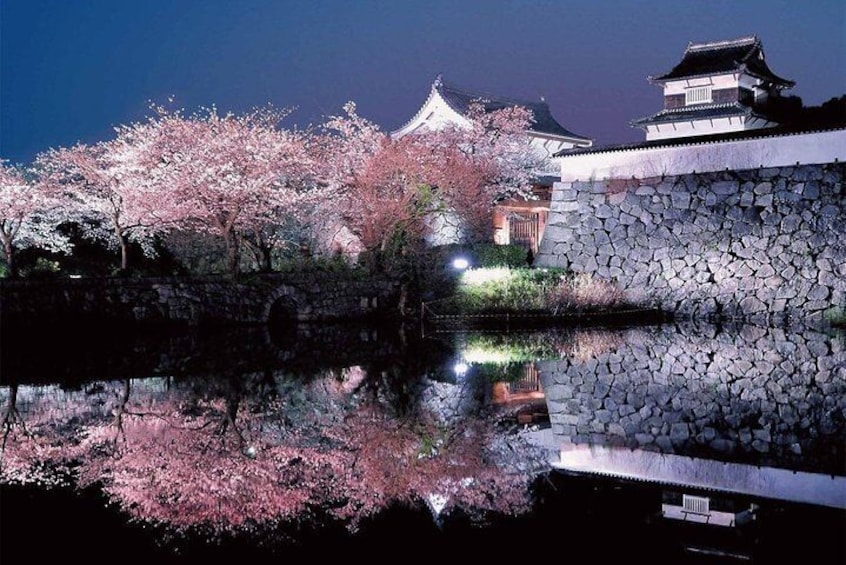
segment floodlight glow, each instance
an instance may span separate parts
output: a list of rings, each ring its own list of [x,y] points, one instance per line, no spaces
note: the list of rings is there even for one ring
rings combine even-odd
[[[467,372],[469,368],[468,364],[463,362],[459,362],[454,365],[453,370],[457,376],[463,376]]]
[[[462,275],[462,283],[469,285],[480,285],[491,282],[507,282],[513,276],[510,269],[503,267],[497,267],[493,268],[478,268],[465,271]]]
[[[454,268],[460,270],[466,270],[469,266],[469,262],[466,258],[460,257],[453,260],[452,264]]]

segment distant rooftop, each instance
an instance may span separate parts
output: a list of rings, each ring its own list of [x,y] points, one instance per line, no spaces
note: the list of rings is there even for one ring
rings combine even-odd
[[[534,121],[529,130],[538,133],[587,141],[591,140],[566,129],[553,117],[547,103],[543,100],[535,102],[506,98],[468,90],[444,83],[439,74],[433,86],[449,106],[461,115],[466,115],[472,103],[477,101],[481,103],[487,113],[515,106],[526,108],[533,113]]]
[[[758,37],[753,35],[736,39],[701,43],[690,43],[687,48],[681,61],[667,73],[649,77],[650,81],[658,83],[675,80],[741,71],[773,83],[783,88],[788,88],[796,85],[793,81],[782,78],[771,71],[765,61],[762,44]]]

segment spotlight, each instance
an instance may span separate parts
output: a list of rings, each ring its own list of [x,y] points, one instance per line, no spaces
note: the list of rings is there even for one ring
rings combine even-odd
[[[458,257],[453,260],[452,263],[453,268],[460,270],[466,270],[469,266],[469,262],[466,258]]]

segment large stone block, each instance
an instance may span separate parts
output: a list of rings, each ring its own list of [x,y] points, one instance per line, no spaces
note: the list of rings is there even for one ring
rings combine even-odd
[[[680,192],[676,191],[671,194],[672,204],[674,208],[681,209],[689,209],[691,202],[691,197],[690,193],[686,192]]]
[[[724,196],[736,194],[739,190],[739,183],[736,181],[721,181],[719,182],[715,182],[711,185],[711,189],[713,193],[720,196]]]

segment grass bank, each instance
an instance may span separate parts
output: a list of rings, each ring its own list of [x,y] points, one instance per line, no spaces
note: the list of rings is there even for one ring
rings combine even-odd
[[[582,274],[574,274],[558,269],[511,267],[484,268],[468,269],[459,274],[455,293],[447,297],[427,302],[423,305],[424,316],[434,319],[465,318],[469,320],[488,318],[524,318],[563,319],[601,314],[644,311],[649,309],[628,302],[620,288],[613,282],[595,278]]]

